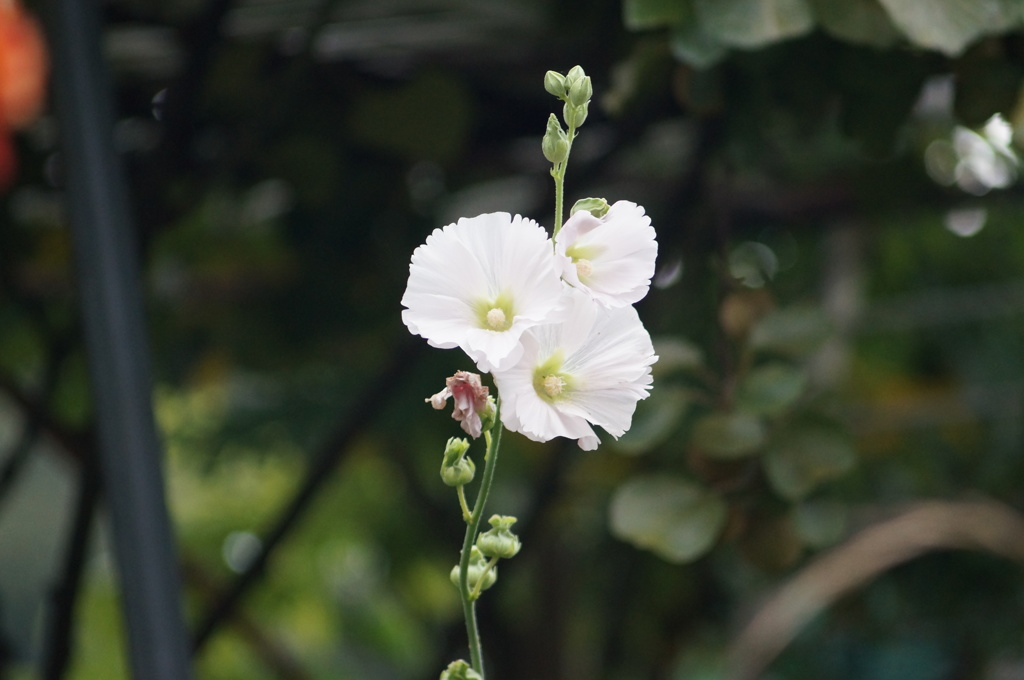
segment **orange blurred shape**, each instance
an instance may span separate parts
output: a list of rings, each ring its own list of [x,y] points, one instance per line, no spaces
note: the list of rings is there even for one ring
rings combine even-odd
[[[16,0],[0,0],[0,122],[6,129],[21,129],[33,121],[38,115],[44,103],[48,62],[48,56],[41,29],[37,21],[25,11]]]

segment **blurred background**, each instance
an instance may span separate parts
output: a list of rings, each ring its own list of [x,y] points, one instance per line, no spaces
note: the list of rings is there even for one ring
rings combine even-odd
[[[592,195],[639,202],[652,218],[660,243],[658,274],[639,310],[660,355],[653,389],[626,436],[587,453],[562,440],[540,445],[509,434],[489,511],[516,515],[524,547],[479,604],[482,634],[492,680],[785,678],[1014,680],[1024,678],[1024,456],[1024,190],[1019,179],[1024,127],[1024,9],[1014,0],[367,0],[109,0],[101,4],[102,46],[110,70],[115,148],[127,171],[143,281],[164,471],[199,679],[427,679],[467,652],[458,594],[448,581],[464,532],[455,496],[437,476],[445,439],[459,430],[423,401],[469,361],[458,350],[438,351],[406,333],[399,312],[411,253],[431,230],[465,216],[501,210],[552,223],[553,186],[539,146],[548,114],[561,108],[542,86],[544,72],[583,65],[596,95],[568,166],[567,201]],[[95,468],[95,428],[67,204],[60,120],[48,99],[24,121],[5,122],[0,176],[0,678],[42,678],[54,611],[72,623],[67,679],[127,678],[117,576],[103,504],[80,505],[77,491]],[[0,79],[46,74],[45,58],[0,71]],[[53,50],[48,5],[28,2]],[[80,561],[67,558],[76,541],[88,546]],[[15,50],[13,39],[0,43],[0,64]]]

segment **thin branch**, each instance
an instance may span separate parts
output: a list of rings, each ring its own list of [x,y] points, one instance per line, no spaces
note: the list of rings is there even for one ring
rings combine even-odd
[[[40,427],[50,435],[75,459],[80,459],[82,451],[88,449],[88,443],[93,437],[92,429],[79,431],[70,428],[56,419],[43,403],[23,389],[17,380],[8,374],[0,372],[0,391],[24,411],[30,419],[37,419]]]
[[[41,678],[45,680],[59,680],[64,677],[70,660],[74,639],[74,625],[75,611],[88,552],[88,546],[100,493],[100,478],[98,473],[95,446],[92,451],[81,456],[82,464],[79,483],[79,491],[72,531],[59,583],[53,591],[47,638],[47,648]]]
[[[56,336],[50,347],[46,366],[39,391],[41,395],[33,401],[35,405],[32,409],[22,407],[26,412],[21,435],[9,453],[0,472],[0,505],[5,500],[34,448],[34,445],[43,429],[44,421],[50,413],[46,406],[52,396],[57,384],[61,369],[74,344],[73,334],[67,333]],[[13,384],[13,378],[7,378]]]
[[[400,391],[399,386],[420,354],[424,344],[406,342],[391,353],[392,361],[383,371],[375,372],[366,387],[359,391],[360,397],[346,419],[325,441],[316,453],[303,481],[262,542],[262,549],[248,567],[207,611],[194,631],[193,646],[195,652],[199,652],[223,622],[231,617],[240,600],[264,572],[274,550],[296,524],[318,492],[350,448],[352,443],[380,411],[392,395]]]
[[[232,626],[252,651],[258,657],[283,680],[309,680],[313,677],[303,667],[299,659],[283,644],[265,631],[247,615],[237,610],[233,617]],[[187,584],[196,590],[204,598],[216,597],[217,589],[214,577],[197,561],[184,555],[182,559],[183,574]]]
[[[899,515],[871,526],[810,564],[776,592],[761,608],[735,641],[730,652],[730,669],[726,676],[730,680],[754,680],[762,675],[770,663],[812,618],[846,594],[870,582],[889,569],[932,551],[954,549],[978,550],[1024,563],[1024,516],[1009,507],[990,501],[956,502],[931,501],[918,503]]]

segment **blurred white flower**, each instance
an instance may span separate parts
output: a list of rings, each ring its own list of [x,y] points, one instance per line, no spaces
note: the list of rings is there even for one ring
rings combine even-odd
[[[593,298],[606,307],[618,307],[632,304],[645,297],[655,270],[655,262],[658,250],[655,231],[642,207],[628,201],[616,201],[602,218],[596,217],[586,210],[579,210],[567,220],[555,238],[555,250],[560,257],[563,279],[573,286],[589,293]]]
[[[603,308],[584,292],[566,286],[564,294],[565,310],[557,321],[533,327],[522,335],[523,354],[515,365],[493,375],[502,402],[501,419],[506,427],[536,441],[546,441],[559,436],[576,439],[583,450],[596,450],[599,440],[591,425],[598,425],[618,439],[629,427],[638,401],[647,397],[652,382],[651,365],[657,360],[650,337],[633,307]]]
[[[445,348],[461,347],[484,373],[513,365],[523,353],[519,338],[525,330],[547,320],[556,309],[562,287],[551,242],[544,229],[532,220],[503,213],[491,213],[459,220],[433,232],[413,253],[408,283],[403,299],[403,321],[412,333],[422,336],[434,347]]]

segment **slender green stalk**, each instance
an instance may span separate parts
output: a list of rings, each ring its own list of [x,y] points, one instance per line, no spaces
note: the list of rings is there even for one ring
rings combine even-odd
[[[457,487],[457,493],[464,521],[469,522],[472,516],[467,503],[463,484]]]
[[[477,536],[484,509],[493,481],[498,455],[503,427],[496,413],[494,426],[496,433],[492,439],[491,431],[485,432],[486,451],[484,461],[484,468],[481,484],[467,528],[463,545],[459,569],[459,590],[462,601],[470,652],[471,666],[484,678],[484,672],[482,650],[475,612],[475,598],[468,585],[468,571],[471,552]]]
[[[471,600],[475,601],[481,594],[483,585],[486,581],[487,576],[497,564],[500,558],[496,557],[492,557],[488,562],[486,566],[481,573],[481,575],[476,585],[470,595]]]
[[[553,230],[553,236],[558,233],[562,225],[563,214],[564,176],[564,172],[558,172],[553,170],[552,174],[555,184],[555,216]]]
[[[552,236],[557,235],[561,228],[563,223],[564,203],[564,178],[573,140],[576,134],[576,127],[571,124],[566,135],[568,142],[568,148],[565,159],[558,163],[552,168],[551,173],[555,183],[555,216]]]

